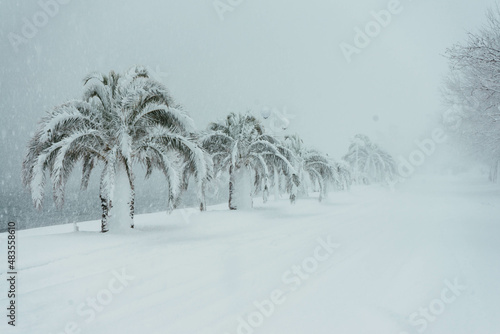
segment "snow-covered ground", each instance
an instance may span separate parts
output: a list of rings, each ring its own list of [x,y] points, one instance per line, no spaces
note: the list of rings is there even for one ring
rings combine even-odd
[[[0,333],[163,333],[246,333],[329,333],[454,333],[500,333],[500,189],[481,180],[470,180],[422,178],[398,186],[395,192],[375,187],[360,187],[344,193],[332,193],[324,204],[311,199],[300,200],[293,207],[286,200],[272,201],[264,205],[257,201],[253,210],[229,212],[226,204],[212,207],[205,214],[193,209],[136,216],[136,230],[117,233],[99,234],[99,221],[79,223],[80,232],[73,232],[72,224],[18,231],[18,316],[15,330],[7,326],[5,315],[0,325]],[[5,288],[6,256],[1,256],[1,283]],[[7,306],[6,290],[2,288],[0,307]],[[6,233],[0,236],[5,255]]]

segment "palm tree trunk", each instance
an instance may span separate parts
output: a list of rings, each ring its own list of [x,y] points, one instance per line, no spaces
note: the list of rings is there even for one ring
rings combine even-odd
[[[105,198],[101,195],[100,197],[101,201],[102,214],[101,223],[101,233],[105,233],[109,231],[108,224],[110,206],[111,203]]]
[[[129,213],[131,220],[131,228],[134,228],[134,223],[135,205],[135,193],[134,186],[135,185],[131,184],[131,190],[129,206]]]
[[[268,186],[267,181],[266,181],[263,192],[263,203],[267,203],[269,194],[269,190]]]
[[[100,184],[100,196],[102,212],[101,225],[101,232],[105,233],[109,231],[109,227],[108,225],[110,212],[112,208],[112,190],[114,179],[114,172],[113,159],[111,162],[107,161],[102,174]]]
[[[229,206],[230,210],[245,210],[253,208],[253,194],[254,182],[252,182],[252,172],[249,167],[245,166],[233,166],[230,170],[229,193]]]
[[[206,182],[204,179],[201,190],[201,195],[199,200],[200,204],[200,211],[206,211],[206,189]]]
[[[279,200],[280,196],[280,185],[279,178],[280,176],[276,167],[274,167],[274,199],[275,201]]]
[[[234,203],[234,190],[235,178],[234,173],[233,166],[230,166],[229,171],[230,178],[229,179],[229,203],[228,203],[230,211],[231,210],[236,210],[237,208],[235,204]]]
[[[125,166],[129,183],[130,189],[128,206],[129,204],[129,215],[131,220],[130,222],[131,228],[134,228],[134,224],[135,204],[135,192],[134,179],[134,175],[131,168],[126,163]]]
[[[291,204],[295,204],[297,196],[297,187],[292,180],[288,181],[291,182],[290,197],[289,195],[290,202]]]
[[[324,197],[325,190],[324,188],[323,179],[322,181],[319,177],[318,181],[319,185],[319,202],[323,202],[322,201]]]
[[[498,180],[498,175],[499,165],[500,163],[497,161],[490,166],[489,181],[492,182],[496,183]]]

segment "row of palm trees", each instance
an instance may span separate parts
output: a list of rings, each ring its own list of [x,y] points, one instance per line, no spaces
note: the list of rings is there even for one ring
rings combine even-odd
[[[266,133],[259,120],[248,114],[230,114],[222,121],[210,124],[206,131],[196,132],[193,121],[172,98],[165,86],[153,78],[147,68],[137,65],[122,75],[112,72],[107,75],[93,72],[84,79],[83,99],[68,102],[56,107],[43,118],[35,135],[31,138],[23,165],[22,176],[24,185],[31,191],[34,206],[41,209],[47,173],[50,177],[55,203],[61,207],[64,202],[64,188],[73,169],[79,161],[83,162],[81,187],[86,190],[92,172],[98,165],[102,166],[99,195],[102,209],[101,232],[109,231],[110,219],[115,215],[112,210],[119,197],[125,195],[130,227],[134,228],[135,178],[134,168],[136,164],[143,164],[148,178],[155,169],[164,174],[168,185],[167,208],[170,212],[178,205],[181,193],[186,190],[191,179],[195,181],[200,210],[206,210],[206,189],[210,183],[224,173],[229,174],[229,208],[233,210],[251,206],[253,196],[261,193],[266,203],[271,187],[279,192],[282,188],[288,193],[291,203],[295,202],[297,196],[306,195],[310,189],[319,190],[319,201],[323,199],[330,186],[340,190],[348,188],[351,183],[347,165],[339,164],[320,152],[305,148],[301,139],[297,135],[280,140]]]
[[[352,174],[352,181],[357,184],[387,183],[397,177],[396,170],[396,164],[392,156],[387,152],[371,141],[366,135],[358,134],[352,139],[347,153],[342,159],[348,164]]]

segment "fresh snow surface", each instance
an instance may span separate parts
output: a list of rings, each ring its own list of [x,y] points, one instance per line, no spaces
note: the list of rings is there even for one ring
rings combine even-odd
[[[159,213],[136,216],[136,229],[99,234],[99,221],[79,223],[80,232],[74,232],[72,224],[18,231],[18,312],[16,329],[7,326],[5,314],[0,325],[0,333],[89,333],[93,334],[134,333],[229,333],[287,333],[382,333],[387,334],[418,333],[475,334],[500,333],[500,188],[477,179],[466,181],[450,178],[421,178],[410,183],[398,184],[395,192],[379,187],[356,187],[348,192],[332,193],[322,204],[313,199],[299,199],[294,207],[285,199],[263,203],[255,198],[253,211],[229,211],[226,204],[209,207],[208,212],[201,213],[194,209],[175,210],[172,214]],[[1,286],[6,287],[6,256],[1,256]],[[6,289],[2,288],[0,304],[4,311],[7,304]],[[2,233],[0,239],[5,254],[6,233]]]

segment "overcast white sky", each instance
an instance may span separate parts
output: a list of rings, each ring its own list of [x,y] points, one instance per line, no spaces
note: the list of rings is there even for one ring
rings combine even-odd
[[[272,0],[245,0],[220,20],[211,0],[99,1],[72,1],[60,7],[58,13],[15,51],[8,39],[10,32],[22,36],[22,27],[42,10],[37,1],[0,0],[0,69],[1,157],[2,180],[13,178],[18,182],[25,145],[44,111],[67,100],[81,97],[82,77],[90,71],[123,71],[135,64],[142,64],[160,72],[160,76],[178,102],[184,105],[199,127],[204,128],[209,121],[222,117],[228,113],[252,110],[259,114],[263,106],[274,107],[292,114],[290,131],[299,133],[308,144],[339,158],[344,154],[351,137],[357,133],[366,133],[395,154],[412,148],[413,140],[427,136],[436,113],[441,109],[438,89],[447,68],[443,54],[446,48],[466,37],[466,31],[476,29],[483,23],[486,9],[495,3],[489,0],[401,0],[402,11],[393,17],[391,22],[351,63],[347,63],[339,47],[340,42],[353,43],[355,26],[362,28],[372,19],[370,12],[387,8],[389,0]]]

